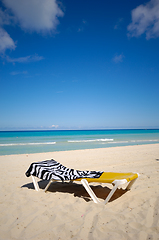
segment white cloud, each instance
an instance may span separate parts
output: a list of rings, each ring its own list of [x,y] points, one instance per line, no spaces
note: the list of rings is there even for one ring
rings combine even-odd
[[[118,55],[117,55],[112,59],[114,63],[115,62],[116,63],[123,62],[123,58],[126,57],[122,54]]]
[[[29,72],[25,71],[21,71],[23,72],[15,71],[10,73],[12,75],[27,74]]]
[[[56,1],[57,0],[7,0],[3,0],[4,5],[13,13],[20,25],[22,29],[30,31],[42,32],[46,32],[51,30],[55,30],[59,22],[57,17],[61,17],[65,14],[63,12],[58,5]]]
[[[52,125],[51,128],[58,128],[60,126],[58,125]]]
[[[6,49],[13,49],[13,51],[16,47],[16,46],[13,40],[10,36],[4,29],[0,27],[0,53],[4,53]]]
[[[129,24],[127,28],[129,32],[128,35],[130,37],[137,37],[143,34],[144,33],[146,33],[146,39],[154,38],[159,37],[159,0],[151,0],[151,1],[144,5],[141,5],[136,8],[132,10],[132,23]]]
[[[7,9],[3,11],[2,10],[1,8],[0,11],[0,25],[2,26],[3,25],[7,25],[11,24],[11,21],[14,21],[14,17],[9,15],[9,13]]]
[[[6,56],[6,60],[9,62],[16,63],[16,62],[20,63],[24,63],[33,62],[39,61],[45,59],[41,56],[39,56],[36,54],[34,55],[27,56],[25,57],[15,58],[11,58],[8,56]]]
[[[52,31],[54,31],[55,33],[56,28],[59,23],[58,17],[62,17],[64,14],[60,7],[58,5],[56,0],[2,0],[3,3],[6,8],[5,10],[0,9],[0,53],[4,53],[6,49],[15,49],[16,47],[15,43],[8,33],[4,30],[3,26],[6,25],[19,24],[19,25],[23,30],[31,32],[34,31],[40,33],[40,32],[45,33]],[[20,62],[37,61],[41,60],[38,56],[34,57],[30,56],[24,58],[14,59],[14,62]],[[13,62],[12,59],[8,58],[8,61]]]

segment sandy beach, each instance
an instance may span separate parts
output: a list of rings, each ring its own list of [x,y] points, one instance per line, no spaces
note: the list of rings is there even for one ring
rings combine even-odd
[[[0,240],[27,240],[46,239],[63,240],[72,239],[83,240],[87,239],[94,240],[98,239],[103,240],[107,239],[120,240],[136,239],[141,240],[151,239],[155,240],[159,239],[159,144],[152,144],[148,145],[143,145],[85,150],[68,151],[48,153],[15,155],[0,156],[0,161],[1,165],[0,172],[1,179],[0,184]],[[97,170],[119,172],[138,172],[140,176],[130,191],[127,192],[121,189],[117,190],[113,198],[105,205],[95,204],[88,196],[80,182],[68,183],[53,183],[45,194],[43,191],[36,192],[33,186],[31,177],[27,178],[24,174],[32,162],[50,159],[52,158],[68,167],[83,170]],[[110,184],[106,184],[92,183],[91,186],[101,201],[102,202],[109,192],[112,187]],[[39,180],[42,189],[45,183]]]

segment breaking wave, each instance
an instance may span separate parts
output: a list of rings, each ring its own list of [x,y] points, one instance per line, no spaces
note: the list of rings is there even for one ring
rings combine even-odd
[[[20,146],[35,145],[52,145],[57,143],[55,142],[43,142],[41,143],[12,143],[4,144],[0,144],[0,148],[2,146],[4,147],[7,146],[5,147],[10,146]]]
[[[150,139],[148,140],[131,140],[131,142],[155,142],[159,141],[158,139],[151,139],[153,140]]]
[[[115,140],[113,139],[92,139],[88,140],[68,140],[69,143],[77,143],[90,142],[110,142]]]

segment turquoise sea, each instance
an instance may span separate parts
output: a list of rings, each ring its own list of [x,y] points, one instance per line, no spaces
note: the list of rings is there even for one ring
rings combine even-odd
[[[43,131],[0,131],[0,155],[21,154],[38,153],[45,152],[62,151],[71,150],[86,149],[103,148],[119,146],[138,145],[146,144],[159,143],[159,129],[144,129],[138,130],[133,129],[129,130],[124,129],[120,130],[65,130]]]

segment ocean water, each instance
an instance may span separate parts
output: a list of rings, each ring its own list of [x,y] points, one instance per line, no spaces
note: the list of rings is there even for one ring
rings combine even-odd
[[[119,146],[138,145],[146,144],[159,143],[159,129],[149,129],[145,130],[141,129],[133,130],[135,129],[127,130],[122,130],[65,130],[43,131],[0,131],[0,155],[23,154],[36,153],[47,152],[62,151],[71,150],[86,149],[103,148]]]

